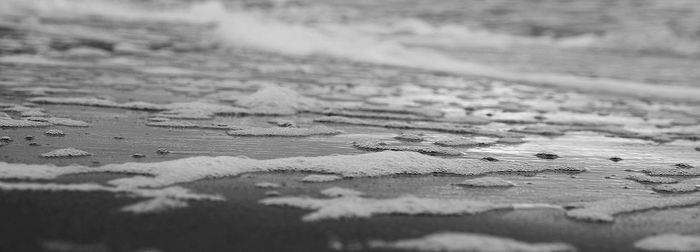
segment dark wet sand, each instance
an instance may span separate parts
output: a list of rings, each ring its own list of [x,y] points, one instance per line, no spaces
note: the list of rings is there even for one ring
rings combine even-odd
[[[489,234],[533,242],[565,241],[584,251],[634,251],[630,244],[643,237],[665,230],[679,231],[680,226],[688,232],[700,232],[700,225],[688,223],[675,223],[669,220],[661,221],[654,216],[673,214],[693,217],[690,222],[699,222],[700,209],[690,208],[663,212],[653,211],[619,217],[614,224],[583,223],[568,219],[559,210],[533,210],[499,211],[470,216],[437,217],[433,216],[377,216],[370,219],[348,219],[308,223],[299,221],[305,210],[264,206],[257,203],[266,190],[253,186],[257,181],[291,180],[280,190],[283,195],[314,194],[328,184],[301,184],[295,181],[303,174],[283,173],[276,174],[196,182],[186,186],[201,192],[221,192],[227,197],[226,202],[192,202],[190,207],[154,214],[134,215],[117,211],[122,206],[137,200],[103,193],[0,192],[0,218],[5,221],[0,227],[0,236],[5,237],[0,243],[0,251],[42,251],[41,242],[57,240],[83,244],[102,244],[111,251],[132,251],[143,248],[158,248],[164,251],[329,251],[328,241],[338,240],[344,243],[361,242],[376,239],[397,239],[420,236],[441,231],[459,231]],[[342,181],[335,185],[362,190],[367,185],[387,185],[395,178]],[[416,183],[435,183],[443,179],[436,177],[427,182],[423,179]],[[64,181],[83,180],[78,178],[69,178]]]
[[[643,237],[664,232],[700,233],[700,210],[696,207],[620,215],[613,224],[586,223],[569,219],[559,210],[532,210],[498,211],[470,216],[376,216],[369,219],[346,219],[306,223],[299,218],[310,211],[261,205],[257,201],[263,198],[266,189],[254,187],[257,182],[276,182],[284,185],[278,189],[283,196],[307,195],[320,197],[319,191],[332,186],[351,188],[368,193],[370,197],[388,198],[408,194],[430,197],[440,196],[494,200],[533,202],[546,201],[565,203],[572,200],[595,200],[613,193],[624,195],[649,195],[648,186],[625,180],[623,168],[636,165],[634,158],[626,161],[632,164],[618,164],[601,157],[593,160],[583,157],[562,157],[561,162],[586,160],[596,171],[575,175],[555,173],[504,175],[520,185],[510,189],[466,189],[449,186],[465,178],[451,175],[406,176],[354,179],[328,183],[301,183],[302,173],[249,174],[238,177],[199,181],[182,185],[197,192],[223,194],[227,200],[223,202],[190,202],[190,207],[153,214],[135,215],[118,211],[120,207],[139,200],[109,193],[95,192],[0,192],[0,218],[6,222],[0,228],[0,251],[42,251],[44,242],[58,240],[72,243],[94,245],[113,251],[132,251],[144,248],[157,248],[163,251],[327,251],[332,240],[352,245],[378,239],[390,240],[421,236],[441,231],[482,233],[532,242],[566,241],[583,251],[634,251],[632,244]],[[226,135],[224,131],[192,129],[171,129],[144,126],[147,112],[51,105],[44,107],[53,115],[88,121],[93,125],[88,128],[63,127],[4,129],[0,132],[15,139],[10,145],[2,147],[1,161],[13,163],[39,163],[96,165],[127,162],[155,162],[199,155],[226,156],[246,155],[253,158],[263,159],[294,156],[318,156],[339,153],[347,154],[364,152],[351,147],[346,137],[277,138],[239,138]],[[42,159],[38,154],[61,147],[74,147],[95,153],[92,157],[63,159]],[[104,182],[122,176],[111,174],[84,174],[60,177],[57,183]],[[498,158],[533,162],[554,162],[550,160],[539,160],[531,154],[512,154],[476,151],[466,153],[467,159],[496,154]],[[267,125],[267,117],[220,118],[247,125]],[[367,134],[367,128],[351,126],[336,126],[352,134]],[[373,127],[370,134],[392,136],[400,131]],[[63,137],[49,137],[41,133],[50,128],[58,128],[67,134]],[[40,146],[28,146],[25,135],[33,135]],[[172,152],[163,156],[156,153],[157,148],[166,148]],[[144,153],[147,157],[139,159],[130,158],[132,153]],[[601,182],[600,178],[612,174],[620,177]],[[577,196],[576,191],[591,191],[588,197]],[[579,179],[578,183],[572,186],[571,179]],[[623,190],[624,185],[632,188]]]

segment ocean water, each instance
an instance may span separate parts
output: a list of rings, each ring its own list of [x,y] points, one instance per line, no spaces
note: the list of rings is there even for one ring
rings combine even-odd
[[[689,176],[661,176],[687,188],[700,184],[700,159],[700,67],[700,2],[673,0],[659,1],[447,0],[169,1],[69,0],[0,0],[0,203],[0,219],[9,220],[0,229],[0,251],[304,251],[371,250],[372,241],[410,239],[445,231],[487,234],[528,242],[567,242],[582,251],[637,251],[634,242],[659,233],[700,234],[700,207],[663,208],[662,199],[695,200],[699,192],[665,193],[653,184],[630,180],[627,176],[658,172]],[[261,201],[276,193],[283,198],[310,197],[325,202],[331,199],[320,191],[336,186],[361,191],[367,200],[390,200],[408,194],[440,202],[451,200],[477,200],[489,203],[542,203],[562,208],[500,210],[482,214],[439,216],[432,212],[404,215],[421,204],[397,205],[395,210],[369,217],[306,222],[301,219],[317,210],[266,205]],[[181,186],[197,193],[223,196],[221,201],[167,198],[155,202],[151,213],[130,213],[123,208],[142,201],[134,186]],[[615,213],[613,223],[594,223],[571,218],[565,211],[584,202],[641,211]],[[517,184],[508,188],[467,188],[454,185],[479,176],[494,176]],[[336,172],[342,175],[364,172],[382,176],[350,177],[327,183],[303,183],[304,176]],[[44,158],[42,154],[65,148],[76,148],[93,155],[80,157]],[[303,135],[315,127],[343,131],[332,135]],[[271,135],[243,136],[235,131],[267,132]],[[410,133],[422,141],[404,141],[395,137]],[[260,188],[259,182],[278,183],[280,188]],[[539,158],[543,152],[560,156],[555,160]],[[66,134],[60,137],[45,134],[50,128]],[[443,142],[464,142],[463,146],[439,146]],[[377,152],[383,149],[409,150],[413,152]],[[554,168],[549,171],[521,170],[527,168]],[[72,187],[89,189],[85,191],[61,191]],[[375,143],[364,149],[355,143]],[[635,208],[637,202],[654,204]]]
[[[96,17],[107,18],[115,23],[173,21],[182,26],[183,33],[192,33],[191,26],[198,26],[195,36],[205,44],[215,44],[219,47],[246,48],[289,55],[334,57],[356,61],[418,68],[569,88],[593,92],[697,101],[700,87],[700,4],[694,1],[629,1],[617,0],[575,1],[450,1],[397,0],[385,1],[98,1],[36,0],[29,1],[7,0],[1,3],[2,22],[23,24],[39,30],[56,30],[57,35],[62,32],[85,33],[90,36],[110,37],[109,22],[92,23]],[[119,27],[119,33],[144,33],[143,26]]]

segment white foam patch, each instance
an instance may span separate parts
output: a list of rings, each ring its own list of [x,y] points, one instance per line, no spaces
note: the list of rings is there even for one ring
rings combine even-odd
[[[161,121],[147,122],[146,125],[149,126],[155,127],[176,128],[200,128],[203,126],[187,121],[175,121],[167,120],[165,121]]]
[[[686,169],[678,168],[670,168],[662,167],[664,168],[644,169],[641,171],[652,176],[689,176],[691,177],[696,176],[700,176],[700,168],[690,168]]]
[[[199,72],[181,68],[166,66],[158,66],[156,67],[144,67],[138,68],[138,71],[148,74],[157,75],[175,76],[180,75],[195,75],[200,74]]]
[[[394,137],[395,139],[403,141],[416,142],[420,142],[424,140],[424,137],[420,134],[416,134],[403,132],[403,133],[400,134]]]
[[[103,107],[118,108],[140,110],[146,110],[157,111],[169,109],[167,107],[160,105],[142,102],[137,102],[119,103],[109,100],[92,97],[35,97],[27,99],[27,101],[37,103],[49,104],[72,105],[79,105],[88,106]]]
[[[159,117],[154,117],[147,119],[149,120],[145,125],[153,127],[176,128],[195,128],[202,129],[225,130],[238,130],[246,128],[244,127],[227,124],[218,123],[204,124],[199,124],[188,121],[170,120],[169,118]]]
[[[277,183],[267,182],[258,182],[260,183],[256,183],[255,186],[261,188],[280,188],[281,186],[281,185]]]
[[[531,126],[520,129],[512,129],[511,132],[516,132],[549,136],[559,136],[564,134],[564,132],[575,131],[589,131],[612,135],[623,138],[630,138],[646,140],[664,143],[673,141],[675,139],[682,139],[688,137],[681,133],[665,134],[659,134],[659,132],[649,133],[631,131],[626,129],[621,126],[607,124],[593,123],[585,123],[573,121],[562,121],[561,123],[570,125],[563,125]]]
[[[166,118],[181,119],[210,119],[214,116],[220,114],[226,115],[249,114],[265,114],[265,111],[253,111],[246,109],[233,107],[228,105],[223,105],[197,101],[195,102],[188,102],[165,104],[155,104],[147,102],[135,102],[119,103],[111,100],[92,97],[34,97],[26,100],[32,102],[46,104],[74,105],[100,107],[116,108],[134,110],[161,111],[154,116]]]
[[[117,187],[111,187],[93,183],[73,184],[39,183],[10,183],[0,182],[0,190],[11,191],[48,191],[95,192],[105,192],[126,194],[133,197],[148,198],[148,199],[123,207],[122,211],[138,214],[156,212],[161,212],[169,209],[185,207],[188,205],[187,200],[201,200],[220,201],[225,199],[219,195],[201,194],[193,193],[189,190],[185,188],[176,186],[158,189],[144,189]]]
[[[454,185],[468,187],[511,187],[516,185],[515,183],[496,177],[479,177],[481,178],[468,179]]]
[[[145,189],[118,187],[111,187],[93,183],[73,184],[39,183],[10,183],[0,182],[0,189],[10,191],[65,191],[88,192],[95,192],[100,191],[116,193],[125,193],[140,197],[167,197],[188,200],[222,200],[223,198],[217,195],[201,194],[193,193],[188,189],[181,187],[175,186],[157,189]]]
[[[696,235],[667,234],[666,234],[657,235],[644,238],[634,243],[634,247],[637,249],[647,251],[673,251],[677,252],[686,251],[688,252],[693,251],[700,251],[700,236]]]
[[[297,128],[283,127],[261,128],[246,128],[231,130],[227,131],[227,134],[233,136],[260,137],[272,136],[283,137],[300,137],[318,135],[334,135],[344,133],[343,131],[324,126],[314,126],[310,128]]]
[[[210,119],[216,115],[226,115],[249,114],[248,110],[240,108],[236,108],[228,105],[215,104],[206,102],[197,101],[193,102],[189,102],[175,103],[160,105],[165,111],[159,112],[153,116],[176,119]]]
[[[642,183],[653,183],[664,184],[677,183],[680,181],[674,178],[662,177],[654,176],[650,176],[642,174],[634,174],[632,175],[627,176],[627,179],[635,181]]]
[[[65,133],[63,131],[56,129],[48,129],[44,134],[48,136],[65,136]]]
[[[302,182],[311,183],[330,182],[340,180],[342,179],[342,177],[337,175],[325,174],[311,174],[313,175],[308,175],[302,178],[301,180]]]
[[[459,150],[447,147],[432,146],[418,145],[391,145],[381,141],[369,140],[362,141],[357,141],[353,142],[353,146],[359,149],[373,151],[382,151],[386,150],[399,151],[411,151],[425,154],[434,155],[457,156],[461,156],[463,153]]]
[[[60,167],[50,164],[30,164],[10,163],[0,162],[0,178],[5,179],[21,179],[40,180],[53,179],[59,176],[67,174],[73,174],[89,172],[90,171],[89,167],[81,166],[70,166]]]
[[[62,53],[65,56],[79,58],[97,58],[106,57],[110,56],[110,52],[105,50],[95,48],[87,47],[74,47],[67,50]]]
[[[578,251],[573,246],[562,242],[542,243],[529,243],[508,238],[472,233],[461,233],[445,232],[412,239],[405,239],[393,241],[373,241],[368,244],[369,248],[411,251],[432,251],[436,252],[453,251],[490,252],[494,251],[509,252],[571,252]]]
[[[47,127],[53,125],[47,122],[43,122],[27,120],[20,120],[14,119],[7,117],[0,117],[0,127],[14,128],[31,127]]]
[[[431,118],[422,116],[418,116],[410,114],[400,114],[380,112],[351,111],[333,108],[329,108],[325,109],[312,109],[305,112],[320,114],[330,116],[340,116],[357,118],[380,119],[390,120],[413,121],[434,121],[445,120],[440,118]],[[485,119],[473,117],[474,118],[468,118],[469,120],[464,120],[465,122],[475,124],[485,124],[491,122],[487,119]]]
[[[526,141],[521,138],[508,137],[504,137],[497,140],[497,143],[508,144],[516,144],[525,143]]]
[[[46,122],[56,125],[74,127],[88,127],[91,125],[88,123],[83,121],[70,119],[68,118],[51,117],[46,119]]]
[[[269,86],[263,88],[252,94],[244,97],[237,101],[237,105],[245,107],[245,108],[228,105],[216,104],[205,101],[184,102],[165,104],[157,104],[146,102],[131,102],[121,103],[106,99],[94,97],[36,97],[28,98],[27,101],[36,103],[45,104],[73,105],[127,109],[134,110],[159,111],[155,116],[159,117],[177,119],[210,119],[216,115],[288,115],[295,114],[300,110],[314,106],[321,106],[320,102],[312,98],[304,97],[292,89],[276,86]],[[29,112],[37,112],[35,108],[31,108],[16,106],[12,108],[6,108],[2,110],[12,109],[17,110],[22,109],[23,115]],[[59,122],[68,123],[67,121],[57,121]],[[30,115],[33,116],[44,116],[43,115]]]
[[[260,201],[264,205],[292,207],[312,210],[315,211],[302,217],[302,221],[315,221],[332,219],[351,218],[368,218],[375,215],[388,215],[392,214],[407,215],[468,215],[481,213],[496,210],[520,209],[529,206],[532,208],[546,208],[561,209],[557,206],[544,204],[508,204],[494,203],[462,199],[445,199],[423,198],[408,195],[402,197],[386,199],[378,199],[354,197],[344,197],[325,199],[321,199],[306,197],[285,197],[270,199],[264,199]]]
[[[92,154],[88,152],[81,150],[73,148],[62,148],[64,149],[59,149],[53,150],[49,152],[41,154],[41,157],[46,158],[57,158],[76,157],[80,157],[91,156]]]
[[[367,120],[355,118],[336,116],[328,116],[314,119],[314,122],[325,123],[345,124],[352,125],[365,126],[380,127],[398,129],[406,129],[423,130],[461,134],[470,134],[483,136],[516,138],[523,137],[522,135],[517,133],[477,128],[462,124],[455,123],[435,122],[410,122],[388,121]]]
[[[121,208],[121,211],[130,212],[135,214],[152,213],[156,213],[165,211],[170,209],[181,208],[187,207],[189,205],[186,201],[165,197],[154,197],[156,198],[149,199],[135,203],[131,205],[125,206]]]
[[[159,20],[201,22],[206,21],[206,17],[193,18],[190,11],[186,10],[164,10],[160,12],[156,10],[149,10],[133,6],[125,2],[120,2],[97,0],[68,1],[66,0],[8,0],[0,2],[0,13],[13,14],[30,12],[45,17],[63,17],[86,16],[94,15],[120,19],[137,20]],[[206,8],[206,4],[192,7],[195,10],[199,8]]]
[[[485,142],[481,141],[477,141],[473,139],[469,138],[461,137],[454,137],[452,138],[444,139],[434,142],[435,145],[449,147],[481,147],[489,145],[490,143]]]
[[[276,197],[281,195],[281,193],[280,192],[275,190],[270,190],[272,191],[266,191],[265,194],[266,197]]]
[[[27,95],[36,96],[46,96],[52,94],[64,94],[87,93],[91,93],[91,91],[84,89],[62,88],[51,87],[43,86],[36,86],[32,87],[23,87],[11,88],[10,91],[20,93]]]
[[[97,184],[93,183],[75,184],[36,183],[10,183],[0,182],[0,190],[13,191],[67,191],[86,192],[99,191],[118,192],[118,189]]]
[[[279,127],[298,127],[297,123],[291,120],[278,118],[276,118],[268,120],[268,123],[275,125]]]
[[[286,87],[274,86],[268,86],[260,89],[253,94],[242,97],[236,101],[237,105],[251,109],[254,113],[257,112],[265,114],[273,114],[282,115],[295,114],[299,109],[318,107],[322,103],[314,99],[302,96],[294,90]]]
[[[615,198],[591,202],[569,204],[577,209],[567,211],[566,215],[571,218],[585,221],[602,222],[610,222],[614,221],[614,215],[639,211],[677,207],[691,206],[700,204],[700,197],[687,196],[689,197],[675,197],[653,198],[629,197],[631,198]]]
[[[548,136],[559,136],[564,135],[564,132],[563,132],[555,126],[527,126],[527,127],[520,129],[514,129],[510,131],[529,134],[536,134]]]
[[[353,107],[343,108],[349,110],[354,110],[370,112],[386,113],[409,114],[417,115],[427,117],[441,117],[445,115],[444,112],[436,109],[424,108],[404,107],[382,106],[377,106],[364,104],[364,105]],[[367,86],[365,89],[369,89]],[[371,91],[378,92],[373,90]]]
[[[326,196],[331,197],[358,197],[364,195],[364,193],[356,190],[346,188],[336,187],[333,187],[322,190],[320,193]]]
[[[18,55],[0,56],[0,62],[5,63],[17,64],[38,65],[61,66],[69,66],[90,67],[94,67],[94,65],[83,64],[66,61],[55,60],[43,57],[44,56],[31,55],[27,55],[22,54]],[[0,5],[0,10],[2,9]]]
[[[656,185],[652,187],[652,190],[659,192],[666,193],[685,193],[694,192],[700,190],[700,188],[697,186],[693,184],[681,183],[678,183],[674,184],[668,184]]]
[[[421,174],[444,173],[463,175],[478,175],[501,172],[542,172],[546,171],[583,172],[586,168],[555,164],[529,164],[525,162],[509,161],[491,162],[469,159],[447,159],[429,156],[413,152],[384,151],[357,155],[340,155],[313,157],[299,157],[259,160],[242,157],[232,157],[226,156],[214,157],[202,156],[152,163],[134,163],[110,164],[99,167],[88,167],[75,165],[62,167],[51,165],[31,165],[4,163],[0,161],[0,178],[50,179],[60,175],[93,172],[104,172],[148,175],[122,178],[109,181],[110,184],[127,187],[158,187],[210,178],[216,178],[239,175],[254,172],[287,171],[313,172],[338,175],[344,177],[362,177],[383,176],[399,174]]]
[[[5,111],[14,112],[20,113],[20,116],[25,117],[42,117],[47,116],[42,109],[34,107],[30,107],[21,105],[13,104],[0,104],[0,107],[4,107],[1,110]]]

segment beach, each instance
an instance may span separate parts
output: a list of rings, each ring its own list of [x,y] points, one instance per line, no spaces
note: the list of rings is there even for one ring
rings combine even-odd
[[[685,1],[662,4],[644,1],[593,1],[586,3],[508,3],[504,1],[416,1],[169,1],[6,1],[0,3],[0,184],[1,251],[697,251],[700,238],[700,108],[698,16],[700,5]]]

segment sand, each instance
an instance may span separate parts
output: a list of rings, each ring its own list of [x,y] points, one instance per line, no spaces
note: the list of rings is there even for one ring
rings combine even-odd
[[[699,106],[691,99],[698,93],[690,86],[634,84],[604,76],[599,79],[505,73],[453,62],[405,47],[415,38],[451,36],[465,32],[418,20],[388,20],[389,26],[362,26],[362,32],[336,37],[340,31],[358,31],[351,11],[336,26],[312,27],[315,22],[278,22],[266,9],[282,10],[279,15],[310,17],[305,6],[295,6],[293,14],[274,6],[263,6],[256,15],[234,8],[229,14],[216,3],[194,3],[191,9],[158,8],[158,12],[93,3],[78,6],[69,2],[41,7],[44,1],[12,1],[25,7],[0,10],[4,35],[0,45],[0,144],[0,196],[2,226],[0,251],[41,251],[50,248],[100,248],[109,251],[136,251],[148,247],[163,251],[325,251],[331,249],[482,249],[551,251],[612,251],[657,250],[671,244],[693,249],[697,227],[698,131]],[[333,43],[323,44],[296,41],[298,34]],[[617,95],[581,92],[581,87],[612,92]],[[380,43],[397,35],[407,40],[400,43]],[[381,40],[365,39],[372,33],[381,33]],[[271,39],[260,41],[260,36],[273,34]],[[404,13],[401,8],[382,14]],[[636,65],[637,59],[618,66]]]

